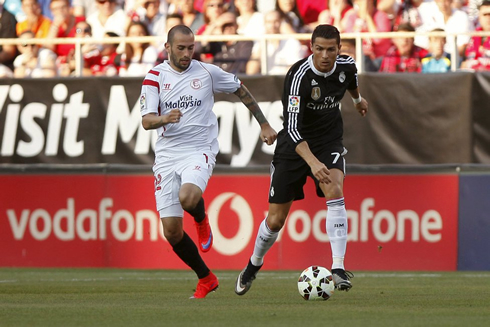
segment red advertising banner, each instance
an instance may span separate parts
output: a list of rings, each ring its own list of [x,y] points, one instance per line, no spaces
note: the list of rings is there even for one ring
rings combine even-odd
[[[164,238],[155,207],[153,193],[153,179],[152,175],[55,174],[51,175],[0,175],[0,267],[98,267],[185,269]],[[449,271],[456,270],[457,256],[458,179],[457,175],[349,175],[345,183],[345,195],[349,224],[348,245],[345,263],[348,270],[406,270]],[[202,256],[211,269],[242,269],[252,252],[258,225],[266,217],[269,176],[259,175],[214,175],[205,193],[205,200],[215,239],[212,250]],[[313,264],[329,267],[331,263],[331,253],[325,226],[326,208],[324,199],[316,197],[311,180],[305,187],[306,199],[293,204],[288,220],[277,242],[266,257],[264,269],[302,269]],[[196,240],[196,233],[191,218],[186,215],[184,226],[190,236]]]

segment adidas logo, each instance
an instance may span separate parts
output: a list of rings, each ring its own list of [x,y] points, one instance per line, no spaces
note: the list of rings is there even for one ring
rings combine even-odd
[[[311,86],[314,86],[319,84],[313,79],[311,83]]]

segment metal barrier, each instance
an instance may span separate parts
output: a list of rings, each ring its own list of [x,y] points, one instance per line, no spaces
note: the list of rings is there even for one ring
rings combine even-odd
[[[82,45],[87,44],[101,44],[133,42],[149,43],[161,41],[162,36],[147,36],[143,37],[122,37],[100,38],[75,38],[34,39],[0,39],[0,45],[4,45],[37,44],[41,45],[54,44],[74,44],[76,64],[75,76],[81,76],[83,60],[81,50]],[[444,36],[447,38],[452,38],[454,46],[450,52],[451,58],[458,58],[458,54],[456,38],[463,35],[476,36],[483,36],[490,37],[490,31],[485,32],[481,31],[479,32],[458,33],[435,32],[390,32],[368,33],[344,33],[340,36],[344,39],[354,39],[356,44],[356,58],[362,58],[363,54],[362,43],[363,39],[370,38],[403,38],[421,36]],[[267,42],[274,40],[296,39],[301,41],[310,40],[312,34],[308,33],[302,34],[267,34],[254,36],[234,35],[197,35],[195,38],[196,42],[229,41],[256,41],[261,43],[261,49],[264,49],[261,54],[261,75],[267,75]],[[363,73],[364,69],[362,60],[356,60],[359,73]],[[457,71],[457,60],[451,60],[451,71]]]

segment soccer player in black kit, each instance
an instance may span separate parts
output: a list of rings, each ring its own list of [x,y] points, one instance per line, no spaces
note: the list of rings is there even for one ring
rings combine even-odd
[[[278,135],[276,148],[271,165],[271,183],[269,191],[269,208],[268,215],[260,224],[253,253],[246,267],[239,275],[236,281],[235,292],[239,295],[246,294],[263,263],[264,256],[277,239],[279,232],[284,225],[293,201],[304,199],[303,187],[308,175],[315,180],[318,195],[326,198],[327,211],[326,228],[330,241],[333,260],[331,269],[336,289],[348,291],[352,286],[350,279],[353,275],[346,271],[344,266],[347,238],[347,217],[343,194],[343,184],[345,173],[345,161],[343,156],[347,152],[342,143],[343,125],[340,109],[340,102],[347,90],[350,94],[357,110],[364,117],[368,110],[368,102],[360,96],[355,62],[350,56],[340,55],[340,33],[333,25],[318,25],[312,33],[311,42],[312,55],[295,63],[286,75],[282,99],[284,120],[283,128]]]

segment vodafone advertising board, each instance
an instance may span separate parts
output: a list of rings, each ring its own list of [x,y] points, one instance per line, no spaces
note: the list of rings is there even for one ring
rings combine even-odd
[[[179,269],[185,268],[164,238],[154,203],[152,175],[54,174],[50,175],[0,175],[0,240],[1,244],[0,267],[97,267]],[[456,270],[457,255],[458,175],[349,175],[345,182],[345,195],[348,212],[349,228],[346,267],[353,270],[414,270],[447,271]],[[266,215],[269,175],[214,175],[205,194],[206,205],[215,237],[213,249],[202,256],[212,269],[242,269],[252,252],[257,228]],[[267,255],[264,269],[302,269],[313,264],[330,267],[331,253],[325,227],[326,207],[324,199],[316,197],[313,184],[310,180],[305,187],[306,199],[293,204],[288,220],[276,244]],[[185,216],[184,224],[188,234],[196,240],[196,234],[191,217]]]

